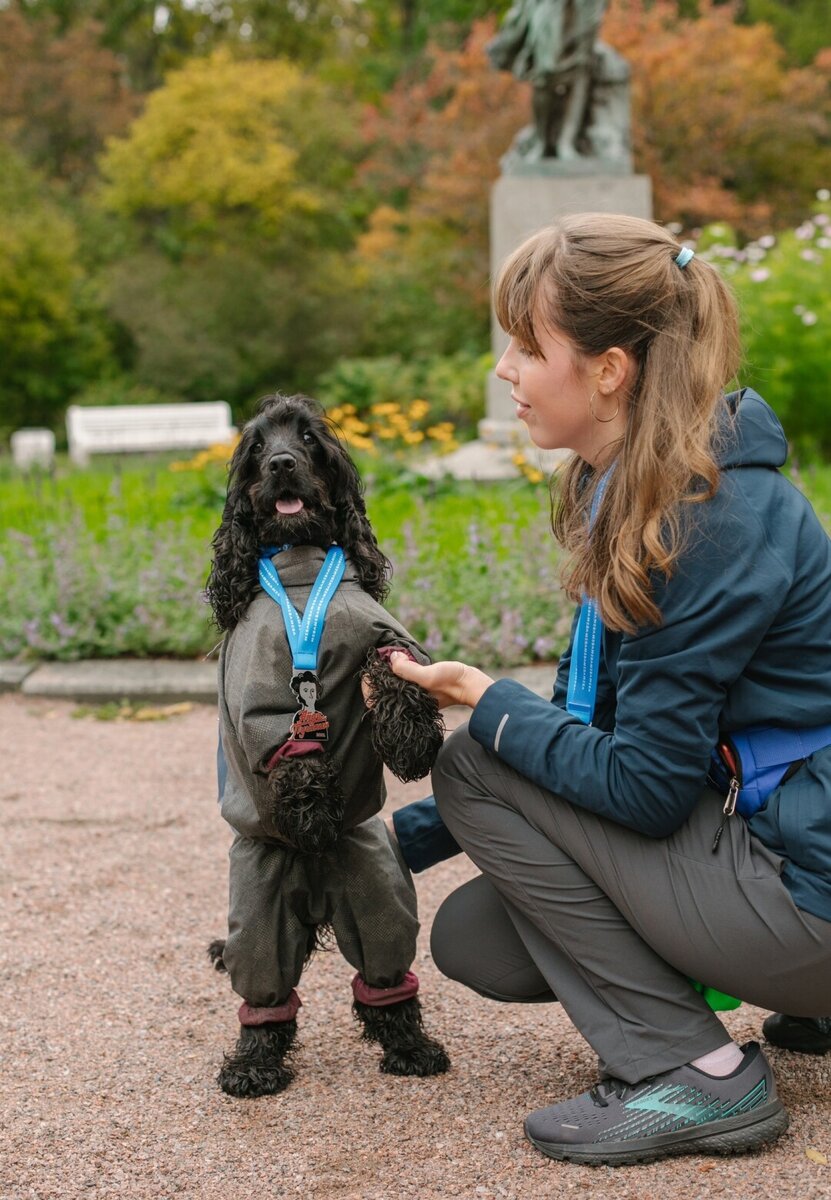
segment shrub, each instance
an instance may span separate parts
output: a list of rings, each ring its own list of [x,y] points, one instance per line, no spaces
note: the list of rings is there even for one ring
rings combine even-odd
[[[491,356],[459,353],[452,356],[419,359],[407,362],[397,356],[345,359],[319,377],[315,391],[318,399],[329,409],[352,410],[362,419],[376,406],[394,404],[404,407],[416,400],[423,400],[429,404],[429,419],[431,423],[451,422],[462,431],[474,433],[477,421],[484,415],[485,384]]]
[[[740,300],[745,357],[740,381],[757,389],[777,411],[787,434],[803,452],[831,451],[831,339],[831,210],[827,192],[821,191],[816,213],[791,231],[767,235],[740,248],[729,229],[703,230],[706,257],[719,265],[734,287]]]

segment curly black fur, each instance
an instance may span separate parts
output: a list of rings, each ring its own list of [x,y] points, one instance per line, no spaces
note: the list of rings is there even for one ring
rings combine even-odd
[[[431,771],[444,740],[445,726],[436,700],[417,684],[402,679],[394,674],[387,661],[373,649],[369,652],[363,673],[372,692],[372,708],[368,710],[373,748],[392,773],[403,782],[421,779]]]
[[[268,811],[260,814],[266,832],[305,854],[320,854],[334,846],[342,832],[345,800],[341,789],[339,764],[327,753],[315,753],[299,757],[280,760],[268,775]]]
[[[209,945],[207,949],[207,954],[215,970],[222,973],[227,973],[227,968],[224,962],[223,955],[225,947],[225,939],[214,939]]]
[[[391,567],[382,553],[367,519],[361,481],[353,463],[320,405],[306,396],[273,394],[261,399],[255,417],[246,424],[230,464],[227,497],[220,526],[213,538],[214,559],[205,590],[219,630],[232,630],[245,613],[258,588],[258,548],[267,544],[318,545],[327,549],[334,541],[341,545],[355,567],[362,587],[380,603],[386,595]],[[280,514],[274,505],[282,499],[301,499],[304,507],[297,514]]]
[[[272,1022],[257,1026],[241,1026],[239,1036],[233,1052],[225,1055],[217,1080],[222,1090],[233,1097],[247,1099],[281,1092],[293,1081],[294,1073],[290,1060],[295,1044],[297,1029],[296,1019],[283,1022]]]
[[[423,1028],[421,1006],[417,995],[394,1004],[385,1006],[371,1006],[357,1000],[353,1001],[353,1014],[362,1026],[361,1040],[379,1043],[384,1052],[380,1065],[380,1071],[394,1075],[427,1076],[445,1073],[450,1067],[450,1059],[441,1044],[427,1036]]]

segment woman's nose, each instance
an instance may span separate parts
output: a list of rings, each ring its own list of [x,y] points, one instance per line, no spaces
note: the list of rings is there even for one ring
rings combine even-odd
[[[511,359],[511,347],[509,345],[500,358],[495,367],[495,373],[497,377],[511,383],[517,382],[517,377],[516,370]]]

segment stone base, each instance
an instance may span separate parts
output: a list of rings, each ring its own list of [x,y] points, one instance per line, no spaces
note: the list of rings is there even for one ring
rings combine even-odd
[[[502,175],[492,189],[490,226],[491,274],[495,278],[502,263],[527,237],[565,213],[590,211],[627,214],[648,219],[652,219],[651,181],[648,176],[612,173],[586,174],[571,176],[549,176]],[[508,384],[491,375],[487,388],[487,418],[499,421],[516,421]],[[492,350],[497,361],[508,344],[507,336],[492,316]]]

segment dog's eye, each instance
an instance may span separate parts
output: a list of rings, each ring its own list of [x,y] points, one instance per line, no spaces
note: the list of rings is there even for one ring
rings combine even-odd
[[[251,447],[252,451],[257,452],[261,451],[263,448],[263,442],[261,438],[255,438],[252,443]]]
[[[315,444],[315,440],[314,435],[308,431],[303,432],[303,442],[309,445]]]

